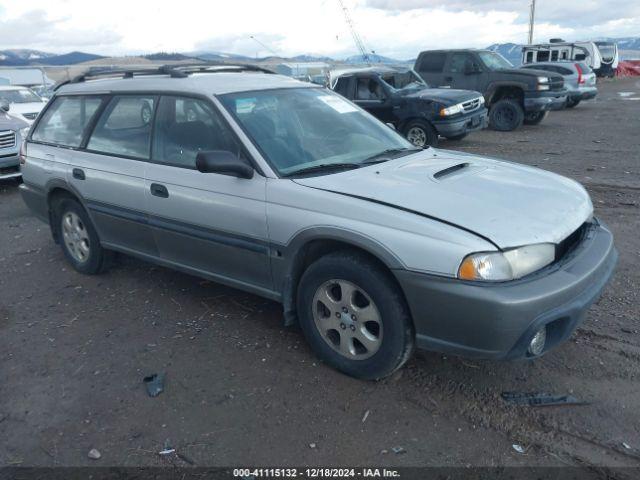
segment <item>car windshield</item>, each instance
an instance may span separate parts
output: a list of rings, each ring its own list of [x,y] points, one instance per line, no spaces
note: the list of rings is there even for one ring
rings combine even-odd
[[[331,173],[340,168],[356,168],[370,162],[379,161],[416,150],[410,143],[392,129],[338,95],[323,88],[296,88],[247,92],[222,95],[220,99],[225,107],[237,120],[243,129],[270,163],[281,176],[290,176],[305,171],[316,173]]]
[[[477,52],[485,66],[492,70],[507,69],[514,68],[512,64],[501,55],[497,53],[493,52],[486,51]]]
[[[396,72],[388,73],[381,75],[381,79],[394,90],[399,90],[417,88],[424,88],[428,86],[413,70],[408,70],[403,72],[400,71]]]
[[[26,88],[21,89],[0,90],[0,98],[6,99],[10,103],[25,103],[40,102],[43,100],[31,90]]]

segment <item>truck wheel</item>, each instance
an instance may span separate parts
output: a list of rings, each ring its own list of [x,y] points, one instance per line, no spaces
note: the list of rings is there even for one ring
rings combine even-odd
[[[79,203],[74,200],[65,198],[57,205],[55,217],[58,238],[67,259],[78,272],[85,274],[96,274],[101,272],[106,264],[107,252],[102,248],[96,231],[88,215]]]
[[[299,284],[297,299],[297,309],[300,325],[307,340],[318,357],[334,368],[346,374],[360,379],[375,380],[390,375],[407,361],[413,350],[414,334],[409,312],[401,292],[387,272],[383,268],[357,252],[343,251],[326,255],[315,262],[305,271]]]
[[[548,113],[547,111],[543,111],[539,112],[526,112],[523,123],[527,125],[537,125],[541,123],[546,117]]]
[[[522,125],[524,118],[524,111],[518,101],[511,99],[504,99],[497,102],[491,106],[489,114],[489,124],[492,129],[500,131],[512,131],[518,128]]]
[[[459,141],[463,139],[467,136],[467,135],[466,131],[465,133],[453,136],[447,136],[446,138],[449,140],[455,141]]]
[[[573,108],[577,106],[580,102],[582,100],[578,99],[567,99],[565,107],[568,108]]]
[[[438,143],[438,136],[437,132],[432,125],[425,121],[419,120],[413,120],[406,125],[404,132],[405,137],[416,147],[423,148],[430,146],[436,147]]]

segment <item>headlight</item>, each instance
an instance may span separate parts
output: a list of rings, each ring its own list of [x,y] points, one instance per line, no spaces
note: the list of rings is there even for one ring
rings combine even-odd
[[[439,111],[441,117],[449,116],[462,112],[463,109],[461,104],[457,104],[449,107],[443,108]]]
[[[517,279],[538,270],[551,263],[555,257],[555,245],[546,243],[525,246],[501,252],[482,252],[469,255],[463,260],[458,270],[458,278],[465,280],[496,281],[504,281]]]
[[[541,76],[540,76],[536,78],[538,82],[537,89],[542,91],[551,89],[550,88],[550,78]]]
[[[483,96],[482,96],[480,97],[479,98],[479,104],[482,105],[485,103],[485,100]]]

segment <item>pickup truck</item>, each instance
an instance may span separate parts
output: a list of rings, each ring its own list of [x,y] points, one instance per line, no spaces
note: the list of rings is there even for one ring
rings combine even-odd
[[[408,68],[383,66],[375,66],[331,72],[329,87],[384,122],[390,124],[416,146],[423,148],[427,146],[437,146],[440,136],[453,140],[460,140],[470,132],[485,128],[487,123],[487,110],[484,106],[484,97],[477,91],[431,88],[412,70]]]
[[[512,131],[524,124],[537,125],[545,118],[548,111],[564,108],[567,98],[567,94],[562,76],[552,72],[516,68],[502,56],[489,50],[461,49],[457,50],[434,50],[421,52],[416,61],[414,69],[428,84],[440,87],[459,88],[481,91],[489,111],[489,127],[501,131]]]

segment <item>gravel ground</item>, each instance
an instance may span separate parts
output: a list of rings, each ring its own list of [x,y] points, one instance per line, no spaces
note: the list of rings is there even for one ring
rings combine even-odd
[[[122,256],[104,276],[81,276],[68,266],[45,225],[31,216],[21,200],[15,182],[0,182],[0,466],[162,465],[195,463],[203,466],[286,465],[467,466],[539,465],[640,466],[640,302],[638,297],[640,242],[640,80],[625,79],[601,82],[599,97],[572,110],[552,113],[540,126],[523,128],[513,133],[479,132],[460,142],[443,142],[441,147],[509,159],[557,172],[582,182],[592,195],[597,215],[613,229],[620,254],[618,270],[610,286],[569,342],[535,362],[481,362],[421,352],[393,377],[377,383],[349,379],[318,362],[296,329],[283,329],[281,307],[271,301]],[[506,406],[499,396],[502,391],[545,392],[575,395],[588,405],[539,408]],[[166,391],[156,398],[147,397],[141,378],[155,372],[167,372]],[[177,449],[184,457],[157,455],[167,445]],[[86,456],[93,447],[102,452],[99,461]],[[526,450],[522,455],[511,447],[515,442]]]

